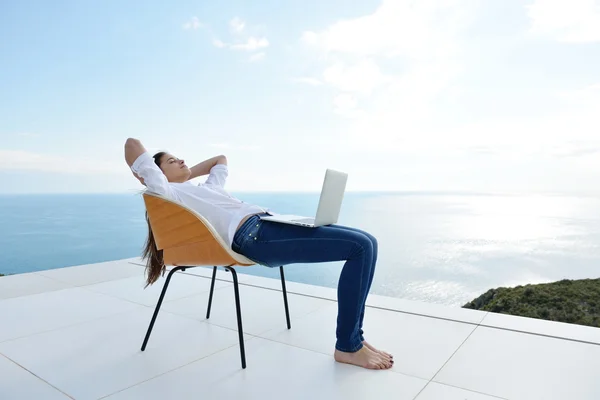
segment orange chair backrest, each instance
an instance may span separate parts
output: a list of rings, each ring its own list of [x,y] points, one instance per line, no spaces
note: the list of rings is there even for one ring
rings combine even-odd
[[[151,227],[158,249],[163,251],[163,257],[165,265],[193,266],[201,265],[212,266],[241,265],[252,265],[251,261],[239,256],[235,257],[224,247],[224,243],[212,228],[196,214],[180,204],[145,192],[143,196]]]

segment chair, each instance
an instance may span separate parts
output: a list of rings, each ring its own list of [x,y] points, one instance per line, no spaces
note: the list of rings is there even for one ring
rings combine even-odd
[[[170,281],[174,273],[198,266],[213,266],[212,276],[206,318],[210,317],[211,307],[217,269],[218,265],[232,273],[237,319],[242,368],[246,368],[246,363],[238,280],[234,266],[252,266],[254,262],[232,251],[206,219],[193,210],[179,203],[158,195],[148,192],[144,192],[143,197],[150,224],[158,249],[163,251],[164,264],[175,266],[168,274],[142,345],[141,350],[144,352]],[[286,287],[283,266],[279,266],[280,271],[287,328],[291,329]]]

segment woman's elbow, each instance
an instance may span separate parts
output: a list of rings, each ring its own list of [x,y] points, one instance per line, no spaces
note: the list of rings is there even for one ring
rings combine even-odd
[[[127,164],[131,167],[137,158],[146,151],[144,147],[139,140],[132,138],[127,138],[124,148],[125,157]]]
[[[125,143],[125,147],[126,149],[129,148],[138,147],[141,145],[141,141],[137,139],[133,138],[128,138]]]

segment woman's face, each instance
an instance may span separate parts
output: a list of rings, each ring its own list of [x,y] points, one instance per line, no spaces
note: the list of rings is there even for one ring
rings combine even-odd
[[[169,182],[184,182],[188,180],[191,174],[191,171],[182,159],[179,159],[171,154],[167,153],[161,157],[160,163],[160,167]]]

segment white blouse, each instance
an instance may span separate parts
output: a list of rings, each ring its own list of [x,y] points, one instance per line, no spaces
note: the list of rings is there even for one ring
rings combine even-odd
[[[147,151],[136,159],[130,169],[144,179],[148,191],[161,195],[193,209],[207,219],[219,234],[223,240],[231,246],[238,225],[248,215],[269,211],[256,205],[248,204],[228,194],[224,188],[229,168],[224,164],[218,164],[211,168],[209,175],[205,182],[196,186],[192,182],[178,183],[168,182],[167,178]]]

